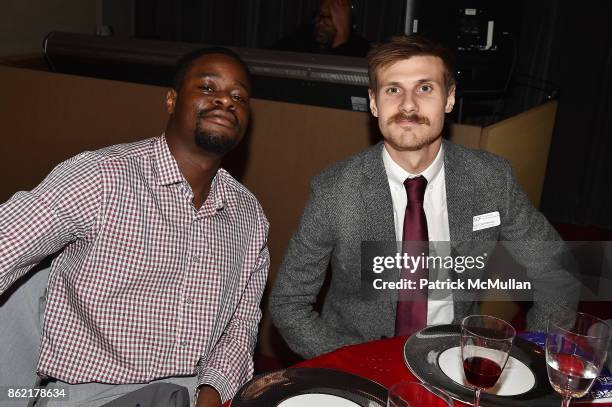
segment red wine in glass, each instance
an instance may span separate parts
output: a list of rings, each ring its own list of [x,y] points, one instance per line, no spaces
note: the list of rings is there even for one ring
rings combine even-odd
[[[584,396],[593,383],[599,372],[595,365],[575,355],[563,354],[549,354],[547,361],[547,365],[550,382],[554,389],[564,397],[568,397],[575,398]]]
[[[470,357],[465,359],[463,363],[464,370],[467,380],[476,387],[484,389],[493,387],[497,381],[502,372],[502,368],[497,363],[490,359],[483,357]]]
[[[480,407],[480,395],[482,390],[493,387],[498,380],[507,361],[514,337],[516,332],[510,324],[496,317],[485,315],[470,315],[463,319],[461,325],[461,352],[465,376],[468,382],[474,386],[474,407]]]

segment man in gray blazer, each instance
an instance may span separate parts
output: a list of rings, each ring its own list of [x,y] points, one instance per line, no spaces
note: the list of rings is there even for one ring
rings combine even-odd
[[[545,218],[532,206],[514,178],[510,165],[503,159],[486,152],[469,150],[442,139],[444,116],[452,110],[455,100],[454,69],[447,50],[440,45],[423,38],[401,36],[374,48],[368,56],[370,83],[370,110],[377,119],[384,141],[371,148],[332,166],[313,178],[311,192],[298,229],[290,242],[271,294],[269,303],[273,321],[290,347],[300,355],[310,358],[343,346],[396,335],[399,331],[396,321],[397,292],[373,300],[362,294],[361,287],[361,243],[368,241],[426,240],[433,241],[556,241],[560,239]],[[515,248],[510,250],[517,260],[527,266],[529,276],[533,279],[535,304],[527,315],[530,329],[543,329],[548,313],[562,306],[574,309],[576,284],[567,272],[543,262],[536,269],[529,264],[528,256]],[[429,296],[422,325],[459,322],[465,315],[477,312],[477,303],[461,300],[463,292],[453,291],[449,301],[433,301]],[[320,314],[313,309],[329,268],[331,274],[329,289]],[[409,182],[419,182],[420,199],[411,199]],[[420,240],[410,230],[422,220]],[[482,224],[483,214],[487,224]]]

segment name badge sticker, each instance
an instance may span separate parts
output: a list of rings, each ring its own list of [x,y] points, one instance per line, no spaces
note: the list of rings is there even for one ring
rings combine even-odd
[[[496,212],[492,212],[475,216],[473,218],[473,231],[477,231],[497,226],[501,224],[499,211],[494,211]]]

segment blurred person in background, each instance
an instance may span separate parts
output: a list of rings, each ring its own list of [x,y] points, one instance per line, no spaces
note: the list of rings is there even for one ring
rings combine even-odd
[[[272,48],[280,50],[299,52],[361,57],[365,57],[369,48],[369,42],[352,30],[351,4],[349,0],[320,0],[320,6],[313,25],[309,24],[301,26],[292,34],[283,38],[273,45]]]

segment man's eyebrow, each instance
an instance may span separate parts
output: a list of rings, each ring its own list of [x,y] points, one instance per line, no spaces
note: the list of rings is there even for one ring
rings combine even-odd
[[[415,82],[419,84],[428,82],[432,82],[435,83],[436,81],[435,79],[425,77],[427,78],[422,78],[415,81]],[[402,82],[396,81],[391,81],[383,84],[383,86],[402,86]]]
[[[201,72],[194,75],[198,78],[209,78],[207,77],[215,78],[219,78],[220,76],[219,74],[206,72]]]
[[[387,82],[382,85],[384,86],[399,86],[403,85],[399,82],[395,81],[390,81],[392,82]]]
[[[239,85],[246,91],[250,93],[250,87],[242,81],[236,80],[235,82]]]
[[[217,79],[221,77],[222,76],[216,73],[202,72],[201,73],[197,73],[195,76],[198,78],[210,78]],[[250,92],[250,88],[243,82],[239,80],[234,80],[234,83],[238,84],[240,87],[244,88],[245,91]]]

